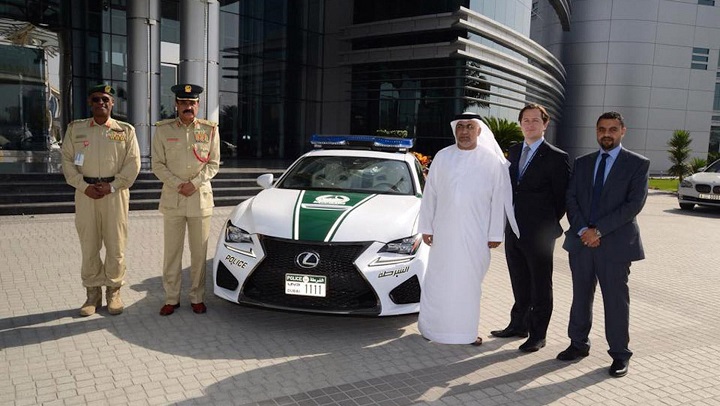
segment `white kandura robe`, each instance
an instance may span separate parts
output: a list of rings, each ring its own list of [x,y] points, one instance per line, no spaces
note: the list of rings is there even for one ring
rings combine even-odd
[[[420,332],[425,338],[435,342],[447,344],[468,344],[476,341],[479,323],[482,283],[490,263],[489,241],[503,241],[507,206],[511,207],[512,191],[507,166],[495,153],[486,148],[479,146],[472,150],[460,150],[455,144],[437,153],[431,166],[423,194],[419,218],[419,232],[433,235],[427,269],[422,286],[418,324]]]

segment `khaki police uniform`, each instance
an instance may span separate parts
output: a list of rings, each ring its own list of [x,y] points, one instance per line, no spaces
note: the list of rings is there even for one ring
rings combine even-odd
[[[163,183],[159,209],[164,218],[164,249],[163,282],[166,296],[165,303],[171,305],[179,304],[181,285],[181,275],[182,255],[186,228],[187,226],[191,260],[191,286],[189,297],[191,303],[204,303],[207,250],[211,219],[214,205],[213,194],[210,181],[219,171],[219,137],[217,123],[197,118],[187,126],[178,118],[158,122],[152,145],[152,171]],[[191,181],[197,190],[189,198],[179,193],[180,184]]]
[[[140,153],[134,127],[127,123],[110,118],[103,124],[97,124],[93,118],[73,121],[69,125],[62,146],[62,168],[67,183],[75,188],[75,222],[80,242],[82,254],[81,276],[83,285],[88,288],[107,286],[111,288],[118,288],[124,284],[126,269],[124,254],[127,238],[129,203],[129,188],[134,182],[140,170]],[[109,182],[114,192],[99,199],[93,199],[84,194],[87,186],[98,181]],[[100,251],[104,244],[106,250],[104,264],[100,257]]]

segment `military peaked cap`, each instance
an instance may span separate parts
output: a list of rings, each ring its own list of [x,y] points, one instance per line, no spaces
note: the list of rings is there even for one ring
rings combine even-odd
[[[200,94],[204,91],[203,87],[197,85],[191,84],[178,84],[171,87],[171,91],[175,94],[176,99],[181,100],[198,100]]]
[[[93,86],[88,89],[88,95],[90,95],[97,92],[104,93],[109,95],[114,96],[116,92],[114,88],[112,86],[105,84],[99,84],[94,86]]]

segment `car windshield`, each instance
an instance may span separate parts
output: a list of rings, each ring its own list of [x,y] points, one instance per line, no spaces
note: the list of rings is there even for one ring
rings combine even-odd
[[[705,169],[704,172],[720,173],[720,160],[718,160],[716,161]]]
[[[414,195],[412,177],[408,166],[404,161],[369,157],[343,156],[310,156],[303,159],[292,167],[277,186],[278,188],[334,191],[339,190],[350,192],[375,193],[409,195]]]

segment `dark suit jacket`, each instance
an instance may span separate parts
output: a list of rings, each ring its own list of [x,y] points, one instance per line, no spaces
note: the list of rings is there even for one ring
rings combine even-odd
[[[538,148],[527,167],[520,182],[518,182],[520,156],[522,152],[523,143],[511,147],[508,152],[508,157],[511,164],[509,168],[513,191],[513,200],[515,216],[519,227],[521,241],[537,241],[543,239],[555,239],[562,235],[562,228],[560,222],[565,213],[566,190],[570,171],[568,154],[545,141]],[[508,227],[505,232],[511,232]]]
[[[622,148],[606,179],[599,202],[597,228],[602,234],[600,245],[597,249],[601,250],[609,261],[628,262],[643,259],[644,253],[636,217],[643,207],[647,198],[649,171],[649,160],[643,156]],[[570,253],[589,248],[584,247],[577,233],[588,224],[592,194],[595,164],[599,151],[576,158],[567,193],[567,214],[570,225],[563,246]]]

